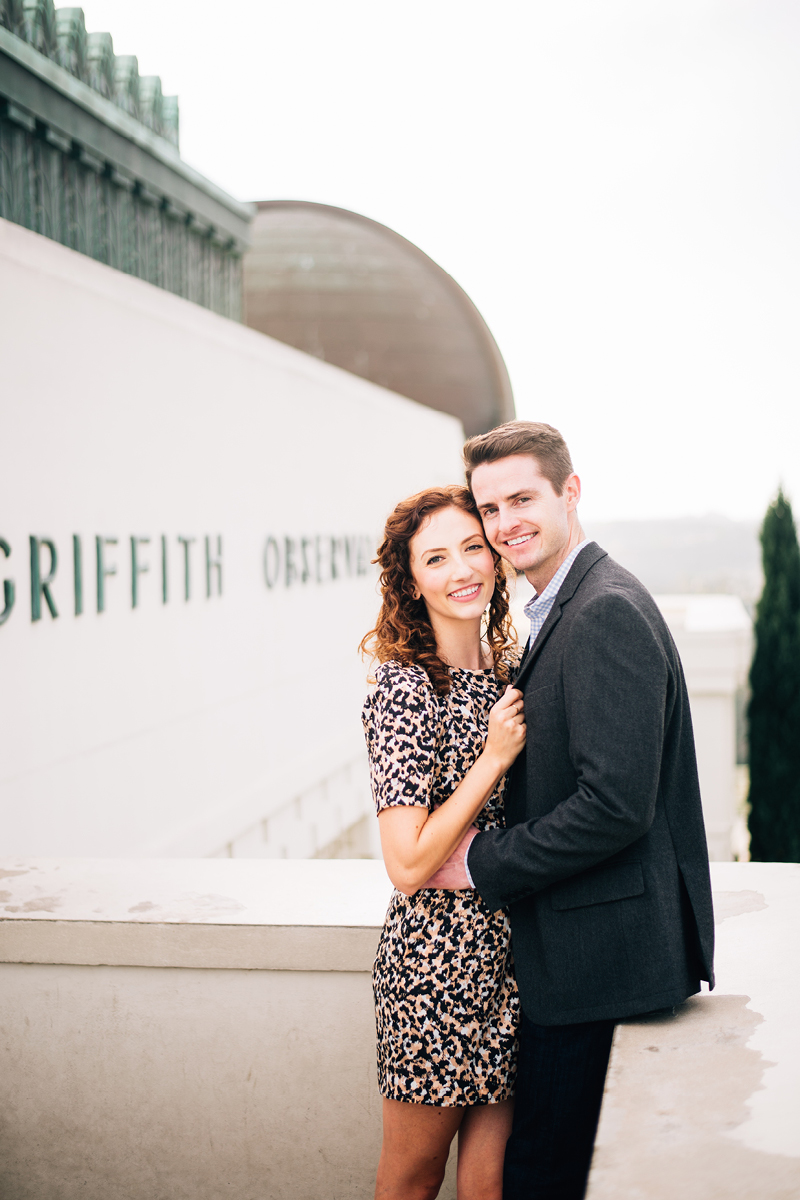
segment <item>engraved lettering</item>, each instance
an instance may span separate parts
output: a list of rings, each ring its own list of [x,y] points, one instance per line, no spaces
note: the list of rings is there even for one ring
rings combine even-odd
[[[139,599],[139,576],[150,571],[149,563],[142,563],[139,557],[139,547],[149,544],[151,538],[131,535],[130,539],[131,553],[131,608],[137,608]]]
[[[31,596],[31,619],[34,623],[42,618],[42,597],[43,595],[52,618],[57,618],[58,612],[50,588],[57,570],[57,553],[55,544],[51,538],[39,537],[30,535]],[[40,556],[42,546],[46,546],[50,555],[50,568],[46,577],[42,577]]]
[[[212,571],[216,571],[217,594],[222,596],[222,542],[221,535],[217,535],[216,542],[216,555],[212,555],[211,548],[211,540],[209,536],[205,536],[206,578],[206,595],[209,599],[212,594]]]
[[[106,598],[106,591],[105,584],[106,578],[118,574],[116,565],[109,565],[105,558],[105,546],[117,545],[118,541],[117,537],[107,537],[96,535],[96,565],[97,577],[96,581],[97,601],[97,613],[105,612]]]
[[[178,535],[177,541],[182,544],[184,549],[184,598],[186,602],[190,599],[190,546],[195,541],[195,537],[186,537]]]
[[[0,624],[3,624],[9,617],[14,606],[15,600],[15,585],[13,580],[6,578],[3,582],[4,607],[0,615]],[[4,539],[0,538],[0,550],[7,559],[11,553],[11,547]]]
[[[280,551],[278,541],[271,536],[266,539],[263,556],[263,566],[266,585],[270,590],[275,587],[280,576]]]

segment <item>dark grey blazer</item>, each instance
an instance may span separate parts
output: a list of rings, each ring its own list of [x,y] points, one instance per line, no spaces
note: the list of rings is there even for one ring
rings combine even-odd
[[[701,977],[713,983],[713,918],[708,861],[687,692],[678,653],[659,609],[646,589],[593,542],[579,551],[543,628],[522,663],[516,682],[526,697],[527,745],[511,772],[506,799],[507,829],[480,833],[469,848],[468,865],[478,891],[493,910],[509,906],[514,954],[523,1009],[533,1023],[557,1025],[625,1017],[677,1004],[699,990]]]

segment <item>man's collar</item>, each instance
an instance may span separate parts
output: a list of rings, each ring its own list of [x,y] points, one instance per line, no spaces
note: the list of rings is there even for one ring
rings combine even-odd
[[[514,681],[514,687],[522,687],[552,630],[560,618],[562,607],[568,603],[584,578],[596,563],[607,556],[607,552],[591,539],[578,548],[578,553],[559,589],[553,604],[541,630],[532,644],[528,645]]]
[[[534,592],[525,607],[542,599],[550,594],[552,589],[558,590],[569,572],[571,567],[581,550],[590,544],[590,539],[585,537],[582,541],[574,547],[556,570],[550,580],[541,593]]]

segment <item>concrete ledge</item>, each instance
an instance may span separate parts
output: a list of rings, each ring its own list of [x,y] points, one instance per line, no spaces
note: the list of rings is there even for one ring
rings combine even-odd
[[[100,966],[122,966],[289,971],[325,971],[370,972],[375,955],[380,932],[378,928],[279,926],[157,924],[153,922],[11,921],[0,921],[0,962]]]
[[[588,1200],[794,1200],[800,1197],[800,1023],[797,1018],[797,998],[800,991],[800,864],[711,863],[717,938],[717,989],[693,998],[673,1013],[663,1013],[626,1021],[617,1028],[590,1180]]]
[[[0,859],[0,962],[11,963],[301,971],[370,972],[391,890],[382,862],[307,860],[190,860]]]
[[[220,1200],[370,1200],[380,1142],[380,1100],[377,1092],[370,966],[391,889],[381,863],[368,861],[236,860],[42,860],[0,861],[0,1110],[0,1192],[5,1200],[109,1200]],[[676,1010],[624,1022],[617,1029],[587,1200],[796,1200],[800,1197],[800,936],[800,865],[715,863],[712,869],[718,940],[718,987]],[[455,1198],[452,1160],[440,1200]]]
[[[589,1200],[677,1200],[706,1200],[710,1197],[728,1200],[789,1200],[800,1195],[800,1158],[785,1154],[768,1153],[739,1140],[751,1114],[748,1102],[762,1086],[766,1064],[758,1051],[747,1044],[764,1018],[749,1007],[749,996],[722,995],[693,998],[674,1015],[666,1014],[628,1022],[619,1028],[604,1103],[602,1125],[595,1154]]]

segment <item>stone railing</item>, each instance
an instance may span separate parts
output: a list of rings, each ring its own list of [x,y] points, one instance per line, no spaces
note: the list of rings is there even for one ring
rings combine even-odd
[[[380,1141],[380,1101],[376,1091],[370,969],[390,888],[381,863],[368,861],[58,860],[0,862],[0,1104],[5,1117],[0,1135],[0,1192],[6,1200],[104,1200],[121,1194],[133,1200],[216,1200],[225,1194],[244,1200],[369,1200]],[[624,1023],[617,1031],[588,1200],[777,1199],[795,1195],[800,1175],[800,1048],[795,1011],[800,967],[800,865],[713,864],[719,940],[717,992],[695,998],[675,1013]],[[454,1200],[452,1157],[442,1198]]]

